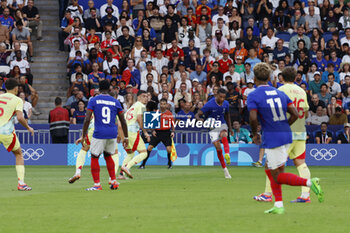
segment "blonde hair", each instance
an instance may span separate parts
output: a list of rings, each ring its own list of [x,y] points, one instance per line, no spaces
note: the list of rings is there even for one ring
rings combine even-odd
[[[263,62],[256,64],[253,69],[254,75],[256,78],[257,79],[261,81],[266,81],[270,78],[271,72],[271,70],[268,64]]]

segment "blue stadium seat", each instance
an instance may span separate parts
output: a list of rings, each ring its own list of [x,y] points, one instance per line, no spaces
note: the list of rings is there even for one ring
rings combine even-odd
[[[325,41],[326,44],[329,40],[333,39],[332,38],[332,33],[330,32],[325,32],[323,35],[323,37]]]
[[[340,40],[345,37],[345,32],[340,32],[339,34],[339,38]]]
[[[312,36],[312,32],[310,32],[306,34],[310,39]]]
[[[289,42],[290,38],[291,38],[291,34],[290,34],[287,32],[278,32],[275,36],[279,38],[284,40],[285,42]]]

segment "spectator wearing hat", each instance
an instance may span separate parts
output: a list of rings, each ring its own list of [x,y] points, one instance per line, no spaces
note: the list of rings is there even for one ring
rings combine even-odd
[[[195,69],[196,70],[190,73],[190,78],[194,83],[194,80],[198,80],[196,81],[198,82],[205,85],[206,87],[206,81],[207,73],[203,71],[202,65],[201,64],[197,64]]]
[[[241,56],[237,56],[235,62],[237,63],[233,66],[235,66],[235,70],[239,75],[245,71],[243,62],[243,58]]]
[[[330,116],[329,123],[329,125],[344,125],[344,124],[348,125],[348,118],[346,114],[342,112],[342,108],[341,107],[337,107],[335,108],[335,112],[334,114]]]
[[[215,37],[213,37],[212,42],[213,47],[220,53],[222,54],[222,51],[225,49],[229,49],[229,47],[227,39],[224,36],[223,38],[223,34],[221,30],[216,30],[215,33]]]
[[[113,5],[113,0],[107,0],[107,3],[106,3],[100,7],[101,18],[102,18],[107,15],[107,11],[106,11],[108,7],[112,8],[113,12],[112,10],[112,15],[117,18],[119,18],[119,10],[117,6]]]
[[[181,76],[181,73],[184,72],[186,73],[188,79],[190,74],[186,69],[186,66],[184,61],[179,61],[176,68],[178,69],[173,73],[175,74],[173,74],[175,82],[179,80],[180,80]]]
[[[309,86],[311,94],[318,94],[320,91],[321,85],[325,83],[321,80],[321,77],[320,72],[316,71],[314,74],[314,80],[310,82],[309,81]]]
[[[344,122],[344,128],[343,132],[338,135],[337,140],[337,144],[349,144],[350,142],[350,124],[346,122],[345,124]]]
[[[33,0],[29,0],[28,3],[28,5],[23,7],[22,10],[24,19],[26,17],[29,22],[28,26],[31,28],[37,28],[37,40],[42,40],[42,26],[43,24],[41,20],[40,21],[40,17],[38,9],[34,6],[34,2]]]
[[[229,57],[229,51],[228,49],[224,49],[222,50],[223,56],[219,61],[218,59],[219,67],[219,71],[224,74],[224,73],[228,72],[229,68],[229,65],[234,64],[234,61],[230,58]]]

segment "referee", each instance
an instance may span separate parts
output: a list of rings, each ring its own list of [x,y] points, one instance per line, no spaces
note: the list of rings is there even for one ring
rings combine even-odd
[[[161,114],[160,118],[161,126],[159,129],[153,130],[151,138],[149,145],[147,149],[147,158],[144,160],[139,168],[144,169],[147,161],[153,148],[157,146],[160,142],[162,142],[166,148],[167,152],[168,164],[168,169],[172,169],[172,163],[170,158],[171,152],[171,148],[172,142],[171,138],[174,137],[174,130],[173,125],[174,117],[172,113],[168,110],[168,104],[166,99],[162,98],[160,101],[160,110]]]

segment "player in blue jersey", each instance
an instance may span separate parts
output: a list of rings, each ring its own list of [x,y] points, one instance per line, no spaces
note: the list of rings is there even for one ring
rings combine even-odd
[[[198,121],[203,114],[206,119],[220,121],[221,123],[221,127],[213,128],[209,133],[211,140],[215,147],[217,152],[218,157],[222,167],[224,170],[225,178],[231,179],[231,176],[227,168],[225,162],[226,158],[226,163],[230,165],[230,157],[229,146],[227,136],[228,138],[228,130],[231,135],[232,131],[231,122],[229,112],[229,103],[225,100],[227,91],[221,87],[218,91],[214,98],[210,99],[198,112],[195,116]],[[220,141],[223,143],[225,152],[225,159],[222,152]]]
[[[128,131],[124,116],[123,108],[121,107],[120,102],[108,94],[110,85],[108,80],[103,80],[99,82],[100,95],[92,98],[88,103],[86,116],[84,121],[83,128],[82,138],[86,137],[92,114],[94,114],[95,121],[94,126],[95,129],[91,141],[91,171],[95,185],[87,190],[89,191],[102,190],[102,187],[100,183],[100,174],[99,157],[103,152],[108,171],[111,181],[110,189],[117,189],[119,186],[116,180],[115,169],[115,165],[111,155],[115,153],[117,142],[118,127],[116,124],[116,117],[118,115],[124,135],[123,145],[125,148],[128,144]]]
[[[284,214],[281,185],[285,184],[293,186],[308,186],[314,191],[317,196],[319,201],[323,202],[324,197],[319,182],[319,178],[308,179],[302,178],[294,174],[284,172],[284,166],[287,160],[288,155],[287,151],[292,141],[292,132],[290,127],[298,118],[298,113],[291,100],[284,92],[280,91],[273,87],[267,86],[271,71],[267,63],[259,63],[254,67],[255,83],[258,88],[249,94],[247,101],[248,109],[250,113],[250,123],[253,137],[253,141],[258,142],[262,139],[262,147],[265,148],[266,160],[265,171],[271,183],[272,192],[275,197],[275,203],[273,208],[266,211],[264,213]],[[259,120],[263,131],[261,139],[257,131]],[[291,115],[287,119],[287,111]]]

